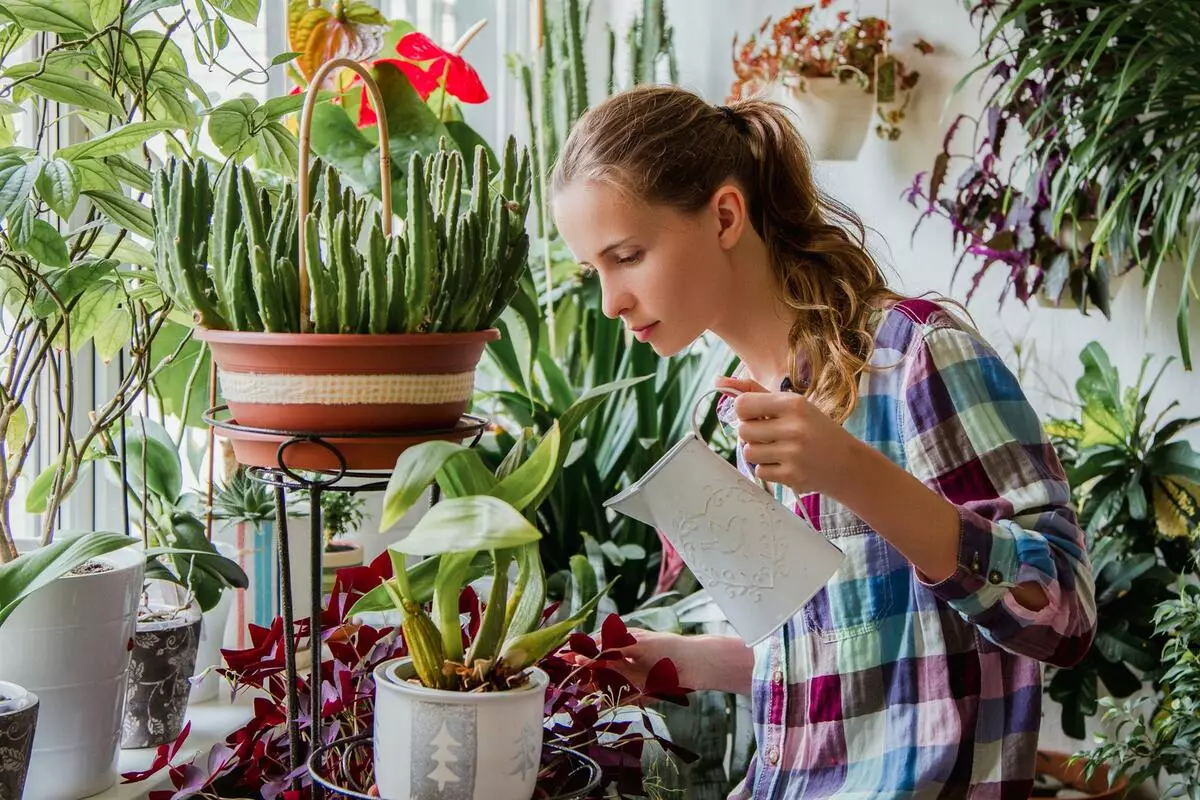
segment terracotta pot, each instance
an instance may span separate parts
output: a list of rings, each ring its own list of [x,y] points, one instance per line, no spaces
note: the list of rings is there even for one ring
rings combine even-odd
[[[145,622],[139,619],[132,649],[121,742],[121,748],[138,748],[154,746],[174,741],[182,729],[191,687],[190,680],[194,670],[202,620],[199,608],[192,607],[169,619]]]
[[[410,334],[296,334],[220,331],[200,328],[194,335],[209,344],[218,369],[221,392],[239,425],[269,431],[326,433],[375,431],[396,433],[452,430],[470,402],[474,388],[475,371],[487,342],[500,338],[498,329],[461,333]]]
[[[0,682],[0,798],[11,798],[19,800],[22,796],[31,758],[39,706],[37,696],[14,684]]]
[[[1043,751],[1039,750],[1037,754],[1037,771],[1039,775],[1047,777],[1069,789],[1087,793],[1086,796],[1092,800],[1117,800],[1125,795],[1128,785],[1128,779],[1119,778],[1114,786],[1109,787],[1109,770],[1107,766],[1100,766],[1089,781],[1083,776],[1083,763],[1067,764],[1070,754],[1053,751]],[[1031,797],[1050,796],[1033,793]]]

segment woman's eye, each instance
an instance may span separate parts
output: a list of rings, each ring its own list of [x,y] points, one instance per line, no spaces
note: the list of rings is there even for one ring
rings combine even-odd
[[[635,264],[641,259],[642,255],[639,251],[632,254],[618,258],[616,262],[620,265],[630,265]]]

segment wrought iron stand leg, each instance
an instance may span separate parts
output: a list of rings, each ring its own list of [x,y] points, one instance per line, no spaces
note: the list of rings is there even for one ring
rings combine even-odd
[[[275,490],[276,526],[279,554],[281,607],[283,619],[283,637],[285,648],[285,662],[287,681],[287,705],[289,740],[290,770],[294,772],[302,763],[299,723],[299,699],[296,683],[297,679],[296,650],[291,584],[291,568],[288,541],[287,516],[285,490],[278,486]],[[300,782],[298,776],[293,782],[293,788],[299,790]]]
[[[322,488],[314,485],[310,490],[311,590],[310,641],[311,663],[309,688],[311,721],[310,753],[323,744],[321,673],[322,648],[321,625],[323,590],[322,586],[323,572],[323,515],[321,509]],[[324,789],[314,781],[311,787],[311,800],[323,800]]]

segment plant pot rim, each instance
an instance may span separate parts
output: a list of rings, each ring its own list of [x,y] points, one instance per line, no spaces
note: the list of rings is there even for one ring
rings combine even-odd
[[[549,684],[549,676],[545,671],[535,665],[524,671],[530,675],[530,680],[520,688],[491,692],[462,692],[430,688],[394,677],[395,671],[411,663],[411,657],[402,657],[383,662],[376,667],[373,673],[376,685],[381,689],[414,696],[416,698],[451,704],[473,705],[505,701],[533,691],[544,691]]]
[[[453,346],[473,342],[498,340],[501,332],[496,328],[467,332],[385,334],[329,334],[307,333],[273,333],[269,332],[217,330],[197,326],[194,330],[195,339],[212,343],[247,344],[267,346],[296,347],[390,347],[419,345],[428,346]]]
[[[21,713],[39,704],[38,696],[34,693],[17,684],[5,681],[0,681],[0,700],[16,703],[16,707],[5,711],[0,709],[0,718],[11,715]]]
[[[100,578],[136,569],[144,565],[145,559],[140,548],[134,543],[88,560],[102,563],[110,568],[101,572],[75,574],[66,573],[55,580],[78,580]],[[19,556],[40,549],[40,540],[22,537],[16,539]]]
[[[154,620],[150,622],[143,622],[142,611],[147,608],[152,612],[172,610],[178,607],[168,603],[158,602],[152,602],[147,606],[139,606],[136,627],[137,633],[154,632],[188,627],[197,623],[202,619],[202,613],[198,605],[194,601],[186,608],[180,610],[178,614],[168,619]]]

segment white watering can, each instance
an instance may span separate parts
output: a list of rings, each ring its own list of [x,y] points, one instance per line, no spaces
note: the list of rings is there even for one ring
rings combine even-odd
[[[811,524],[801,504],[802,518],[774,498],[765,488],[751,481],[709,447],[701,435],[695,413],[706,398],[715,393],[741,394],[734,389],[719,389],[702,394],[693,413],[692,430],[630,487],[603,505],[661,530],[740,635],[750,646],[759,643],[797,614],[839,568],[845,555]]]

